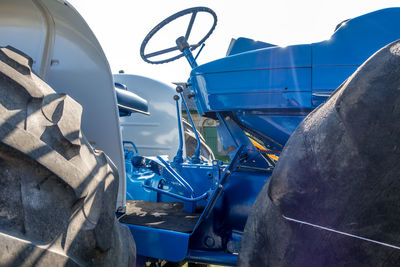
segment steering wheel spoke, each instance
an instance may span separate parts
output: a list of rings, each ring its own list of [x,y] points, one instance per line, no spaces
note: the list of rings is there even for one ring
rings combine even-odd
[[[144,55],[146,58],[150,58],[156,56],[168,53],[175,51],[179,50],[178,49],[178,47],[176,46],[169,48],[154,52]]]
[[[185,36],[186,41],[188,41],[188,39],[190,35],[197,13],[197,11],[194,11],[192,14],[187,30]]]
[[[191,14],[190,20],[184,36],[187,42],[191,33],[196,17],[199,12],[202,12],[210,14],[214,20],[211,28],[203,38],[196,44],[189,45],[189,49],[192,51],[202,44],[212,33],[216,26],[217,22],[217,17],[214,11],[206,7],[196,7],[183,10],[171,16],[164,20],[152,29],[149,34],[145,37],[141,45],[140,52],[142,59],[146,62],[154,64],[160,64],[169,62],[178,59],[183,56],[183,52],[180,52],[179,54],[163,60],[150,60],[150,58],[165,54],[179,50],[177,46],[172,47],[154,52],[144,54],[145,49],[150,39],[162,28],[174,20],[186,15]]]

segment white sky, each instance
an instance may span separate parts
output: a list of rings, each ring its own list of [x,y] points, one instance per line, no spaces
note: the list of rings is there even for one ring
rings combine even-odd
[[[168,83],[175,81],[186,81],[190,71],[190,67],[184,58],[173,62],[160,65],[152,65],[144,62],[141,58],[139,53],[141,42],[149,31],[162,20],[179,11],[190,7],[205,6],[214,10],[218,17],[217,27],[209,39],[198,59],[198,63],[202,64],[225,56],[231,38],[244,37],[280,45],[286,45],[321,41],[329,38],[337,24],[344,20],[382,8],[400,6],[400,0],[263,0],[254,1],[224,0],[143,0],[138,1],[130,0],[68,0],[80,13],[85,19],[100,42],[114,73],[122,69],[127,73],[137,74],[153,78]],[[156,43],[148,44],[153,46],[145,52],[152,52],[173,46],[176,38],[185,34],[188,17],[187,20],[174,27],[162,29]],[[192,31],[193,37],[207,30],[203,26],[209,22],[199,17]],[[198,54],[196,49],[193,54]]]

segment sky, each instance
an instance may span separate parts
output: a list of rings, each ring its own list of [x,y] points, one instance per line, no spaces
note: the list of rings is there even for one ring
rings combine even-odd
[[[241,37],[245,37],[283,46],[316,42],[329,39],[338,23],[346,19],[354,17],[376,10],[389,7],[400,7],[400,0],[303,0],[246,0],[147,0],[143,1],[129,0],[68,0],[78,11],[89,25],[99,41],[108,59],[113,73],[123,70],[127,73],[145,76],[170,84],[172,82],[185,82],[189,76],[191,68],[185,59],[181,58],[173,62],[157,65],[145,63],[140,56],[140,46],[143,40],[153,27],[169,16],[181,10],[192,7],[203,6],[211,8],[217,15],[218,19],[216,28],[210,38],[205,42],[205,46],[198,58],[198,63],[202,64],[225,56],[231,39]],[[157,51],[174,46],[176,39],[185,34],[190,16],[186,16],[159,31],[149,43],[145,53]],[[212,23],[211,17],[204,14],[197,16],[189,41],[200,40]],[[194,55],[198,54],[196,49]]]

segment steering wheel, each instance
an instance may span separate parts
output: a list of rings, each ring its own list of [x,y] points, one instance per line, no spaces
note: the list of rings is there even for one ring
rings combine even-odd
[[[187,14],[191,14],[190,22],[189,23],[184,37],[186,41],[188,41],[197,13],[202,12],[211,14],[214,20],[213,24],[211,28],[208,32],[198,43],[189,45],[189,49],[192,51],[201,45],[211,34],[215,28],[217,23],[217,17],[214,11],[209,8],[205,7],[195,7],[193,8],[185,9],[167,18],[160,23],[156,26],[147,34],[142,43],[140,49],[140,54],[143,60],[148,63],[155,64],[161,64],[173,61],[180,58],[184,55],[182,51],[179,55],[171,57],[167,59],[162,60],[154,61],[149,60],[149,58],[169,53],[176,51],[181,49],[177,46],[179,45],[147,54],[144,54],[145,48],[151,38],[162,28],[174,20]]]

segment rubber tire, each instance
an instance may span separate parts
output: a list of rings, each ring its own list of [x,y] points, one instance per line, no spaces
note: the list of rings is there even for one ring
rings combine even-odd
[[[397,266],[400,261],[400,249],[360,239],[362,237],[396,246],[400,246],[400,163],[400,42],[396,41],[383,48],[372,56],[351,76],[335,92],[326,103],[311,113],[299,126],[289,140],[268,183],[264,186],[256,200],[246,224],[237,266]],[[346,235],[342,233],[352,234],[358,237]]]
[[[92,148],[80,130],[82,107],[67,95],[57,93],[32,72],[32,58],[11,47],[1,47],[0,52],[0,210],[0,261],[2,266],[133,266],[135,259],[135,245],[128,228],[117,222],[115,212],[118,184],[118,171],[103,152]]]

